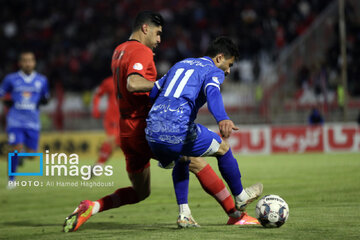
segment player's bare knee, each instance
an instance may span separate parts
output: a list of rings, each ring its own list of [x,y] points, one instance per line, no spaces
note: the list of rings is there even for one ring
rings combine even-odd
[[[230,146],[227,142],[223,141],[222,141],[220,145],[219,149],[216,154],[217,155],[224,155],[230,148]]]
[[[196,174],[202,170],[208,163],[206,162],[204,158],[198,157],[190,157],[191,163],[190,161],[189,169],[192,173]]]

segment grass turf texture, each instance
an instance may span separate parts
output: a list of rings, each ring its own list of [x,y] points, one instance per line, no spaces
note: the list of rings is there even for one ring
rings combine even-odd
[[[109,164],[114,166],[114,175],[110,177],[98,177],[89,181],[102,182],[114,181],[114,187],[21,187],[10,191],[5,189],[6,177],[6,161],[0,161],[1,170],[0,197],[0,239],[360,239],[360,183],[360,154],[348,154],[319,154],[252,156],[237,156],[245,187],[260,180],[264,185],[264,194],[278,194],[286,200],[290,208],[290,217],[285,225],[278,229],[266,229],[260,226],[226,226],[227,217],[217,202],[203,191],[195,176],[191,174],[189,201],[193,216],[202,227],[198,229],[177,229],[176,222],[178,211],[173,192],[171,177],[171,171],[158,168],[155,161],[152,161],[152,194],[147,200],[135,205],[130,205],[100,213],[93,217],[76,232],[63,234],[62,227],[65,217],[71,213],[81,200],[86,199],[95,200],[114,191],[118,187],[124,187],[130,185],[125,171],[123,157],[110,159]],[[81,182],[81,178],[71,177],[18,177],[18,180],[38,180],[44,183],[62,181]],[[26,161],[20,171],[35,169],[38,162]],[[94,159],[85,159],[80,156],[80,163],[85,164],[92,164]],[[248,207],[248,213],[254,216],[255,202]],[[217,170],[215,158],[208,158],[208,162]]]

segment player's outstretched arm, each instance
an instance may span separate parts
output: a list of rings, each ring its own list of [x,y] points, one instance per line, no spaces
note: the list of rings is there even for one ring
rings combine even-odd
[[[130,92],[149,92],[153,87],[154,86],[154,82],[150,81],[138,74],[132,74],[128,76],[127,81],[127,90]]]
[[[232,132],[232,130],[239,130],[229,118],[225,110],[222,98],[220,91],[219,86],[212,84],[213,85],[208,85],[206,88],[206,92],[208,107],[209,110],[212,114],[216,120],[219,126],[220,133],[223,138],[228,138]]]
[[[40,99],[38,103],[37,102],[37,107],[38,109],[41,105],[45,105],[49,102],[50,98],[50,94],[49,91],[48,82],[46,78],[42,87]]]

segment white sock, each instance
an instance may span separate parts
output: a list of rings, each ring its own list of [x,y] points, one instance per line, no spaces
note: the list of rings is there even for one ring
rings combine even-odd
[[[180,204],[179,207],[179,214],[180,214],[187,215],[185,216],[191,215],[191,211],[188,205],[189,204]]]
[[[250,198],[248,194],[244,191],[244,188],[241,193],[239,195],[235,196],[236,201],[241,202],[243,202],[249,199]]]
[[[92,211],[92,215],[94,215],[99,212],[100,207],[100,203],[98,201],[94,201],[94,206]]]

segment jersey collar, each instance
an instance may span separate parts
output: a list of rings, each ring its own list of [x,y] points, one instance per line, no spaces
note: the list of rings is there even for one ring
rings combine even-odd
[[[139,40],[133,39],[129,39],[126,41],[135,41],[141,43]]]
[[[132,39],[128,39],[127,42],[137,42],[143,45],[150,50],[153,54],[155,57],[155,54],[152,49],[147,46],[139,41],[140,40]]]
[[[28,83],[33,82],[31,81],[35,78],[36,74],[36,71],[34,71],[29,75],[25,74],[22,70],[19,70],[18,73],[23,79],[26,83]]]
[[[215,64],[212,59],[208,56],[205,56],[201,58],[201,59],[211,62],[214,66]]]

